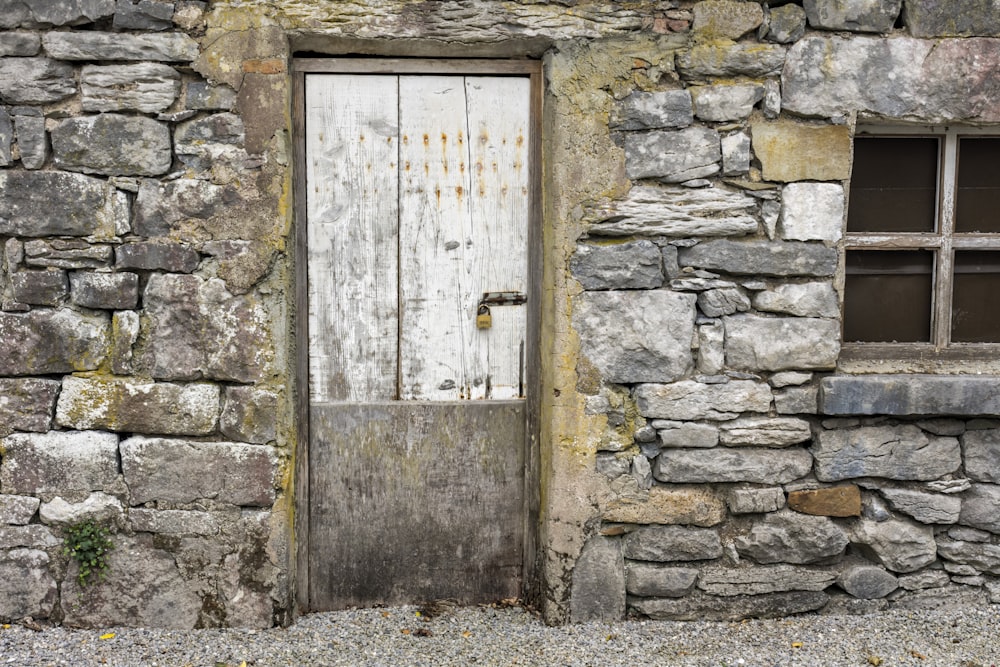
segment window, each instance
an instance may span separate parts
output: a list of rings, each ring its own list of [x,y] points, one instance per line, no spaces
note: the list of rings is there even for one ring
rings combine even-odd
[[[844,295],[844,356],[848,358],[888,358],[955,359],[1000,353],[1000,138],[971,130],[948,129],[940,131],[914,131],[904,134],[859,131],[855,138],[847,224]]]

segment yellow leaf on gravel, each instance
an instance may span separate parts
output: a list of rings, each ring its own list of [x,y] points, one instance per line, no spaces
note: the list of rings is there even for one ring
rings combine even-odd
[[[98,638],[101,640],[105,640],[112,639],[116,636],[115,633],[107,633],[102,635]]]
[[[462,633],[462,637],[464,638],[468,638],[472,636],[472,632],[470,631],[463,631]]]
[[[876,656],[869,656],[867,659],[868,663],[876,667],[882,664],[882,659]]]
[[[803,646],[803,642],[792,642],[791,645],[792,648],[802,648]]]

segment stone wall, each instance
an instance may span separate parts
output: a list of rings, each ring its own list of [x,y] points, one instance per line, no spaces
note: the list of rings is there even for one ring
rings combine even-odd
[[[642,615],[657,618],[721,618],[985,602],[999,597],[1000,424],[991,376],[886,374],[877,362],[846,367],[840,359],[843,228],[857,121],[1000,123],[1000,15],[980,0],[692,1],[567,2],[255,0],[16,0],[0,9],[0,338],[0,619],[36,618],[76,625],[260,626],[289,620],[297,587],[291,531],[297,425],[292,417],[296,354],[290,334],[294,309],[290,61],[294,54],[541,58],[545,69],[543,133],[543,277],[539,452],[541,479],[536,580],[526,584],[549,622]],[[115,544],[106,579],[81,589],[62,547],[65,526],[88,517],[111,527]],[[949,370],[999,372],[1000,364],[988,361]]]
[[[572,301],[572,322],[581,339],[577,370],[587,412],[607,419],[595,464],[609,486],[573,574],[571,618],[734,619],[812,611],[847,613],[1000,601],[1000,554],[995,517],[1000,488],[1000,422],[993,394],[997,378],[956,375],[867,375],[880,368],[880,360],[845,367],[839,360],[842,242],[855,126],[860,121],[991,124],[1000,120],[1000,91],[992,75],[997,61],[997,14],[974,2],[949,7],[958,23],[936,2],[869,1],[765,3],[708,0],[690,5],[690,42],[656,84],[614,91],[608,123],[632,185],[627,194],[581,203],[583,229],[569,266],[582,291]]]
[[[138,624],[185,628],[224,625],[269,626],[289,614],[285,477],[293,442],[285,406],[288,402],[285,242],[288,222],[281,209],[283,146],[248,140],[234,87],[210,82],[193,69],[205,27],[205,2],[104,0],[5,2],[0,15],[0,236],[3,245],[0,327],[0,615],[3,620],[30,617],[76,625]],[[76,564],[62,553],[64,527],[88,518],[111,528],[113,545],[105,580],[80,587]]]

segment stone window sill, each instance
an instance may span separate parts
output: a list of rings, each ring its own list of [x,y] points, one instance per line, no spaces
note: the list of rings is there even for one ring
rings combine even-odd
[[[834,416],[852,415],[927,416],[934,415],[973,416],[1000,416],[1000,376],[973,375],[884,374],[880,375],[845,375],[824,377],[820,384],[819,408],[821,414]]]

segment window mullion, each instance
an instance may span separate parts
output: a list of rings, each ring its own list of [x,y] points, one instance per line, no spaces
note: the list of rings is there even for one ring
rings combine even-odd
[[[936,261],[935,282],[934,341],[939,350],[946,347],[951,343],[951,315],[954,272],[953,238],[955,223],[955,198],[957,171],[957,152],[958,140],[956,131],[950,130],[945,134],[942,158],[940,164],[941,175],[939,181],[941,190],[937,226],[941,240]]]

